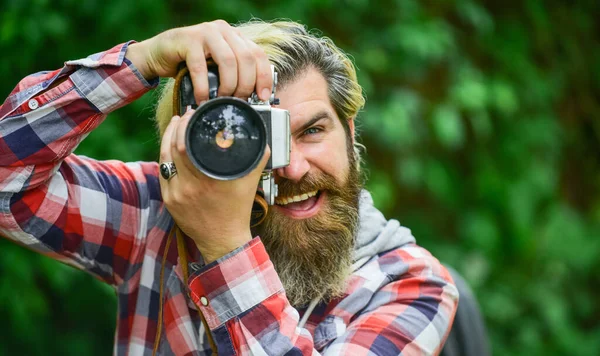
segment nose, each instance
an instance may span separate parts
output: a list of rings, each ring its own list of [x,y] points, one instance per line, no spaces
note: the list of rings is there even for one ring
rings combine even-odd
[[[297,149],[296,145],[292,142],[292,149],[290,155],[290,163],[288,166],[276,169],[276,174],[280,177],[285,178],[294,182],[299,182],[302,178],[310,169],[310,165],[306,158],[301,150]]]

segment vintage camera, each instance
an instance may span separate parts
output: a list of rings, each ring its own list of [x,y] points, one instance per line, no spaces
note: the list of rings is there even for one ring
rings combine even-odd
[[[194,99],[192,82],[188,70],[177,81],[176,103],[179,113],[183,114],[189,105],[196,110],[186,129],[186,141],[187,153],[194,166],[209,177],[220,180],[233,180],[244,176],[253,170],[260,161],[268,144],[271,149],[271,155],[262,175],[258,190],[269,205],[273,205],[278,191],[271,170],[289,165],[291,146],[290,118],[287,110],[271,107],[279,103],[275,95],[277,75],[272,65],[273,87],[269,101],[261,101],[255,93],[246,101],[233,97],[216,97],[219,84],[218,66],[209,64],[208,70],[209,92],[209,100],[198,106]]]

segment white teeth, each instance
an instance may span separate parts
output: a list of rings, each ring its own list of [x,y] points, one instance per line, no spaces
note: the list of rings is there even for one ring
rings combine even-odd
[[[291,197],[287,197],[277,198],[275,201],[277,205],[286,205],[293,202],[298,202],[303,201],[310,198],[314,196],[318,193],[318,189],[317,191],[314,191]]]

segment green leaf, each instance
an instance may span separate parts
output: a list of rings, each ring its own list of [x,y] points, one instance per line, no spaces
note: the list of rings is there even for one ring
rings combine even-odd
[[[450,105],[439,105],[434,111],[432,115],[432,123],[434,131],[439,142],[446,148],[452,150],[462,147],[465,137],[463,125],[460,115],[454,107]]]

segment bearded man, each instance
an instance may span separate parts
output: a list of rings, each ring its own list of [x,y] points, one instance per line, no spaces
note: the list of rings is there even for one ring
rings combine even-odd
[[[63,69],[35,74],[23,79],[0,108],[0,234],[47,255],[95,275],[116,287],[119,309],[114,354],[237,355],[325,354],[330,355],[437,355],[449,331],[459,298],[449,273],[397,221],[385,219],[362,186],[354,120],[364,101],[352,61],[328,39],[313,36],[297,23],[254,21],[234,27],[221,20],[194,26],[169,30],[140,43],[130,42],[80,60],[67,62]],[[157,162],[98,161],[72,154],[78,143],[112,111],[129,103],[157,85],[159,77],[174,77],[180,63],[185,62],[190,72],[197,103],[208,100],[207,57],[219,66],[220,83],[218,95],[247,98],[254,92],[267,101],[272,91],[271,63],[279,76],[277,87],[279,107],[289,111],[291,120],[291,158],[288,166],[274,170],[280,193],[263,223],[251,231],[250,216],[258,181],[270,154],[269,148],[258,166],[249,175],[230,181],[213,180],[196,169],[186,154],[185,131],[194,110],[172,117],[173,81],[164,86],[156,116],[161,138],[160,161],[174,168],[166,177],[160,175]],[[171,243],[174,231],[179,231],[177,243]]]

